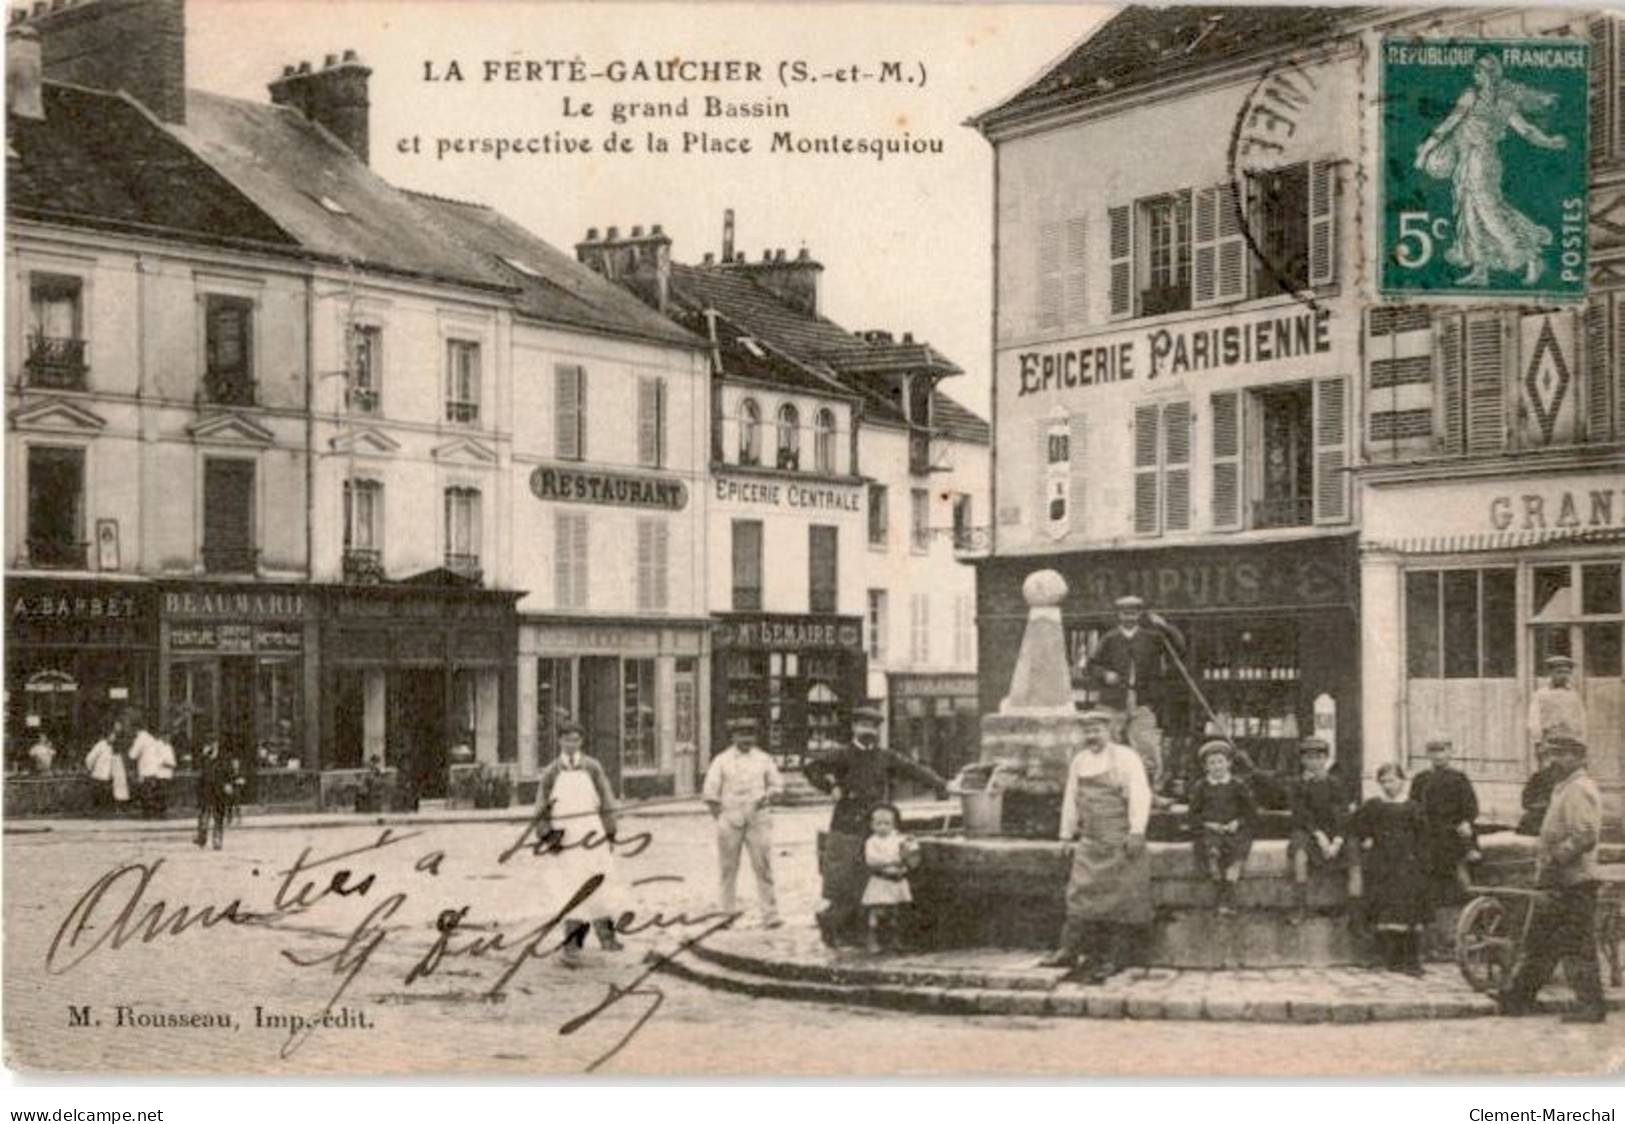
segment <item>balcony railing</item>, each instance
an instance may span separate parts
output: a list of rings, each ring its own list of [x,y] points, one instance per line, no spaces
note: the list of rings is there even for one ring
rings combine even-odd
[[[238,574],[250,574],[256,571],[258,550],[251,547],[237,546],[205,545],[202,552],[205,571],[211,573]]]
[[[1256,501],[1253,505],[1253,527],[1258,528],[1278,528],[1310,525],[1313,521],[1313,498],[1305,496]]]
[[[28,357],[25,364],[30,385],[55,389],[81,390],[85,388],[87,341],[75,338],[59,338],[35,334],[28,337]]]
[[[257,399],[257,385],[254,379],[235,373],[208,372],[203,376],[202,401],[212,404],[234,406],[254,406]]]
[[[380,393],[372,387],[353,386],[346,389],[346,408],[354,413],[371,415],[378,411]]]
[[[447,421],[462,424],[470,424],[477,423],[479,419],[479,403],[473,402],[448,400],[445,404]]]
[[[446,569],[460,576],[475,582],[480,581],[483,575],[478,554],[447,552],[444,557]]]
[[[52,538],[29,538],[26,543],[28,562],[31,567],[55,569],[87,569],[87,551],[90,544],[86,542]]]
[[[385,577],[380,550],[371,548],[345,548],[343,555],[343,575],[346,582],[369,584],[381,583]]]

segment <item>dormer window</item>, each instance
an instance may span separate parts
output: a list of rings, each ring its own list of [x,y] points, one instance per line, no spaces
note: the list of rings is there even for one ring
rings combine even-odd
[[[761,464],[761,411],[755,399],[746,398],[741,401],[739,409],[739,437],[738,464],[752,466]]]
[[[799,428],[799,414],[794,404],[786,403],[780,408],[777,418],[777,468],[787,470],[799,470],[800,435]]]
[[[815,417],[815,468],[818,473],[832,475],[836,470],[836,420],[834,411],[827,407],[819,409]]]

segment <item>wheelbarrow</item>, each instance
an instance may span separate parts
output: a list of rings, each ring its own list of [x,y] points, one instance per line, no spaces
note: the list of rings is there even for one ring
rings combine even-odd
[[[1546,890],[1520,887],[1469,887],[1472,898],[1459,914],[1455,936],[1455,956],[1465,981],[1478,993],[1498,992],[1508,983],[1535,918],[1550,896]],[[1625,897],[1625,881],[1605,880],[1599,888],[1595,919],[1598,953],[1608,971],[1610,987],[1621,987],[1622,976],[1619,946],[1621,931],[1620,916]]]

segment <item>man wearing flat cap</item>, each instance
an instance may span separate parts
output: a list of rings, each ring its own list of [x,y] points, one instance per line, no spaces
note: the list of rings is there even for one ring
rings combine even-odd
[[[1553,655],[1546,660],[1548,685],[1537,688],[1532,696],[1528,718],[1528,728],[1532,744],[1538,746],[1547,734],[1558,733],[1584,741],[1587,737],[1586,715],[1583,701],[1572,685],[1574,662],[1569,656]]]
[[[584,731],[578,722],[566,719],[557,725],[558,757],[540,773],[533,833],[544,845],[542,853],[552,907],[571,900],[593,879],[602,877],[595,890],[578,907],[578,914],[565,918],[561,962],[568,967],[578,967],[590,921],[601,946],[607,951],[621,951],[613,922],[624,905],[615,869],[614,843],[617,824],[617,798],[607,774],[598,760],[583,753]]]
[[[1185,637],[1160,614],[1146,611],[1143,599],[1130,594],[1114,600],[1118,623],[1096,639],[1085,659],[1085,677],[1096,691],[1101,705],[1113,711],[1127,741],[1142,755],[1148,776],[1154,780],[1160,769],[1160,713],[1164,711],[1167,674],[1164,663],[1166,650],[1184,653]]]
[[[893,782],[910,777],[936,790],[939,798],[946,796],[946,781],[932,770],[878,744],[883,712],[872,705],[857,706],[852,713],[853,744],[809,761],[803,772],[808,782],[821,791],[835,795],[836,803],[820,860],[825,907],[818,916],[820,932],[827,944],[861,943],[866,936],[861,900],[869,875],[863,852],[871,815],[877,806],[892,802]]]
[[[1068,767],[1061,812],[1060,838],[1071,845],[1072,864],[1065,899],[1065,920],[1057,951],[1043,962],[1046,966],[1070,968],[1088,983],[1101,984],[1131,960],[1152,916],[1150,865],[1145,836],[1151,807],[1151,791],[1140,756],[1128,747],[1111,742],[1112,713],[1095,708],[1081,714],[1083,745]]]
[[[716,824],[720,877],[720,905],[723,912],[734,913],[741,850],[747,850],[756,884],[762,928],[777,928],[782,924],[778,913],[771,860],[772,822],[769,806],[783,792],[783,783],[773,758],[757,746],[757,720],[750,716],[736,715],[728,720],[729,745],[712,759],[701,792]]]
[[[1553,734],[1545,741],[1554,769],[1560,776],[1541,827],[1537,853],[1536,885],[1547,892],[1549,898],[1537,908],[1507,986],[1496,996],[1504,1014],[1514,1015],[1531,1014],[1537,994],[1561,959],[1565,979],[1575,994],[1576,1006],[1561,1017],[1563,1022],[1602,1023],[1607,1012],[1598,970],[1595,919],[1599,883],[1596,854],[1601,828],[1601,802],[1598,787],[1585,768],[1587,748],[1583,740],[1564,734]]]

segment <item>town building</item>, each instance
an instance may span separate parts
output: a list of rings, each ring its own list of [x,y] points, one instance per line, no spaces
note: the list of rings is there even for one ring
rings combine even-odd
[[[1386,37],[1524,38],[1597,34],[1588,18],[1568,12],[1127,7],[1028,85],[973,121],[994,148],[996,233],[993,548],[978,581],[984,707],[996,702],[1021,632],[1021,580],[1042,565],[1060,570],[1071,588],[1063,611],[1085,698],[1092,682],[1082,659],[1122,594],[1138,594],[1186,634],[1184,658],[1165,657],[1161,727],[1177,755],[1211,732],[1228,732],[1266,769],[1290,769],[1295,739],[1312,731],[1333,740],[1339,771],[1368,778],[1383,761],[1420,762],[1428,738],[1451,737],[1491,816],[1516,818],[1518,790],[1533,764],[1523,722],[1542,653],[1594,644],[1585,701],[1605,731],[1620,723],[1618,520],[1607,498],[1622,486],[1616,345],[1601,320],[1612,235],[1593,223],[1596,254],[1591,308],[1441,305],[1385,300],[1377,280],[1381,41]],[[1568,421],[1533,441],[1519,387],[1541,362],[1561,370]],[[1617,89],[1611,23],[1593,60],[1599,97]],[[1613,161],[1599,155],[1600,192]]]

